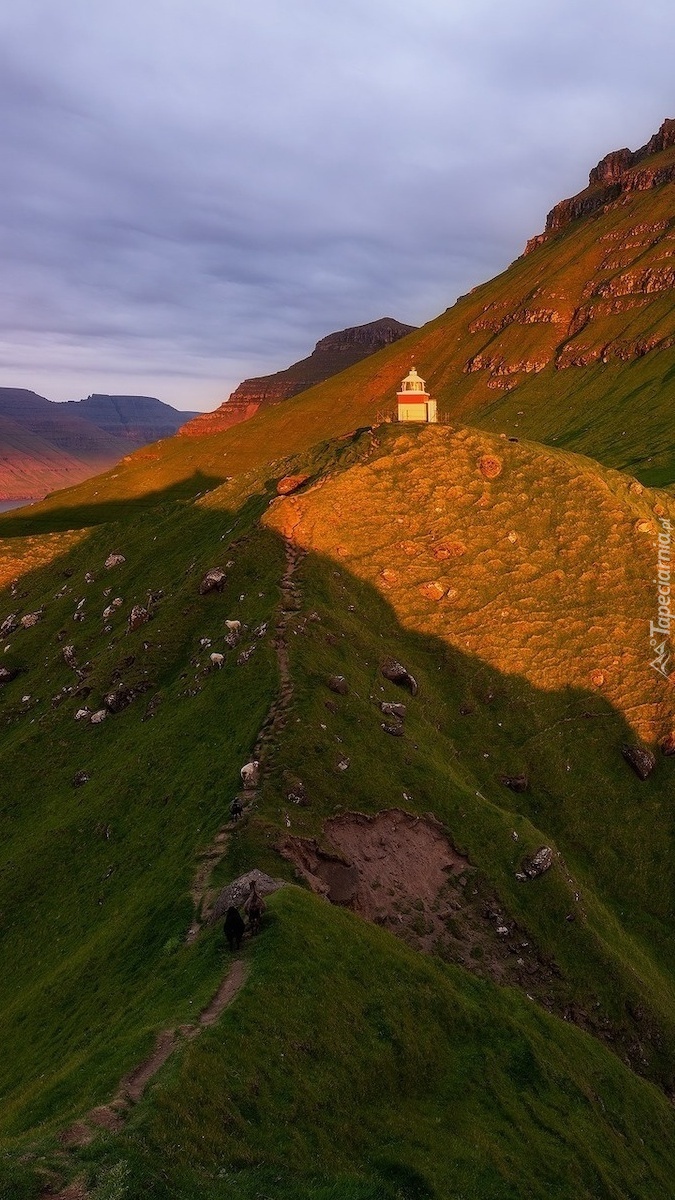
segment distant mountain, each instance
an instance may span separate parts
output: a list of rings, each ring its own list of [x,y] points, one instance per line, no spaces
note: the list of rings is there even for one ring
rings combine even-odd
[[[183,422],[196,415],[191,412],[182,413],[154,398],[93,395],[82,401],[55,403],[27,389],[0,388],[0,500],[41,498],[49,492],[75,484],[107,468],[133,449],[174,434]]]
[[[197,411],[181,412],[153,397],[143,396],[108,395],[95,393],[80,401],[68,401],[65,407],[78,416],[90,421],[100,429],[117,438],[121,438],[135,448],[174,434],[186,422],[200,415]]]
[[[337,374],[415,331],[416,327],[404,324],[392,318],[382,318],[372,322],[332,333],[318,341],[311,355],[287,368],[271,375],[244,380],[224,403],[214,412],[201,414],[182,428],[181,434],[187,436],[200,436],[218,432],[250,418],[260,407],[279,403]]]

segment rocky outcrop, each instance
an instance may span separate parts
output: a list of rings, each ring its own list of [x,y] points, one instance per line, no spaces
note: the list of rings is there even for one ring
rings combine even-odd
[[[383,318],[376,321],[335,332],[319,340],[310,356],[275,374],[244,380],[223,404],[213,412],[199,415],[180,430],[180,436],[203,436],[220,432],[253,416],[260,407],[279,403],[342,371],[414,331],[415,327],[403,324],[392,318]]]
[[[588,187],[577,195],[559,202],[548,214],[544,233],[528,241],[525,252],[529,254],[552,235],[576,220],[593,215],[616,203],[621,197],[635,191],[644,191],[675,180],[675,158],[666,154],[675,144],[675,119],[666,119],[658,132],[642,147],[634,152],[626,148],[610,152],[590,171]]]

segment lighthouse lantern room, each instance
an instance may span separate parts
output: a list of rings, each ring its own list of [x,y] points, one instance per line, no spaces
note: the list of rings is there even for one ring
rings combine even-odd
[[[436,400],[430,398],[425,388],[425,382],[418,374],[413,366],[409,373],[403,380],[397,396],[398,408],[398,421],[413,422],[437,423],[437,407]]]

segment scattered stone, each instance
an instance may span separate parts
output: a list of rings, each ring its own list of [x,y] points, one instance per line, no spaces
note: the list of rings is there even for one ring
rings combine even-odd
[[[27,614],[21,618],[20,623],[22,628],[27,629],[35,626],[41,619],[43,614],[41,609],[35,612]]]
[[[102,708],[91,715],[90,719],[90,723],[95,724],[99,724],[103,722],[106,718],[108,714],[108,710],[106,708]]]
[[[94,582],[94,577],[91,573],[87,571],[88,572],[85,572],[84,580],[85,578],[85,583],[90,584]]]
[[[112,552],[106,559],[104,565],[107,570],[111,569],[122,564],[126,561],[125,556],[117,552]]]
[[[622,754],[624,758],[630,765],[641,780],[645,781],[649,776],[657,763],[654,755],[651,751],[644,747],[629,745],[622,746]]]
[[[504,786],[517,793],[523,793],[528,789],[529,785],[528,776],[521,774],[517,776],[499,775],[499,782]]]
[[[87,706],[80,708],[76,711],[74,720],[78,721],[89,718],[91,715],[91,711]]]
[[[404,687],[409,690],[412,696],[416,695],[418,691],[418,685],[415,679],[401,663],[391,658],[386,658],[381,667],[381,672],[384,677],[398,686]]]
[[[134,698],[134,691],[125,684],[118,684],[118,686],[104,696],[103,701],[104,708],[109,712],[114,714],[118,713],[128,706]]]
[[[129,631],[132,632],[139,628],[150,620],[150,615],[147,609],[143,606],[139,604],[133,606],[129,615],[128,622]]]
[[[387,716],[392,716],[400,719],[401,720],[405,719],[407,711],[407,705],[400,703],[391,703],[382,701],[380,704],[380,708],[383,714]]]
[[[444,587],[437,581],[430,581],[423,584],[419,585],[419,591],[427,600],[438,601],[442,599],[445,593]]]
[[[162,698],[160,693],[156,693],[150,700],[146,708],[146,710],[142,720],[146,721],[154,718]]]
[[[399,737],[403,736],[404,730],[402,724],[395,724],[381,723],[381,727],[383,731],[390,735]]]
[[[268,628],[268,622],[263,622],[254,629],[253,634],[253,638],[260,639],[265,636]]]
[[[516,875],[517,878],[533,879],[538,877],[550,869],[553,863],[554,855],[552,848],[545,846],[540,848],[532,855],[523,860],[521,867],[521,872]]]
[[[200,647],[207,648],[211,646],[211,639],[206,637],[200,638]]]
[[[350,759],[347,757],[343,757],[339,759],[336,765],[336,770],[343,772],[349,768],[350,764]]]
[[[309,807],[309,801],[304,784],[299,778],[291,776],[287,778],[285,795],[288,802],[301,807]]]
[[[74,776],[72,782],[72,787],[80,787],[87,783],[90,779],[89,773],[83,770],[79,770]]]
[[[246,664],[249,660],[253,654],[256,648],[255,645],[243,651],[239,654],[236,661],[238,666],[242,666]]]
[[[331,691],[337,694],[345,695],[349,692],[349,687],[344,676],[340,675],[332,675],[327,679],[327,684]]]
[[[208,570],[202,579],[199,585],[199,594],[204,595],[214,591],[222,592],[226,582],[226,572],[217,566]]]
[[[478,463],[478,469],[485,478],[492,479],[500,475],[502,470],[502,463],[498,456],[486,454],[481,457]]]
[[[19,625],[19,617],[15,614],[11,614],[7,617],[6,617],[0,626],[0,637],[7,637],[17,629]]]
[[[675,732],[671,732],[662,739],[660,743],[660,747],[663,754],[667,756],[675,755]]]
[[[62,656],[67,666],[76,671],[78,670],[75,652],[74,645],[67,645],[62,648]]]
[[[258,786],[259,778],[259,760],[253,760],[242,767],[240,773],[243,785],[246,790],[250,790],[254,789]]]
[[[282,495],[287,495],[297,490],[305,484],[310,476],[298,474],[299,475],[290,475],[283,478],[277,483],[277,494]]]
[[[221,919],[230,907],[240,908],[249,894],[251,882],[255,883],[258,894],[263,897],[270,895],[285,885],[283,880],[273,878],[258,869],[254,869],[239,877],[223,889],[215,902],[210,918],[211,923]]]

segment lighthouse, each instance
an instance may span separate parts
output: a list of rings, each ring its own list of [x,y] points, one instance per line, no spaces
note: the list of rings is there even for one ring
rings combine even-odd
[[[437,407],[436,400],[431,399],[425,388],[425,382],[418,374],[413,366],[409,373],[403,380],[397,394],[398,410],[398,421],[413,422],[437,423]]]

